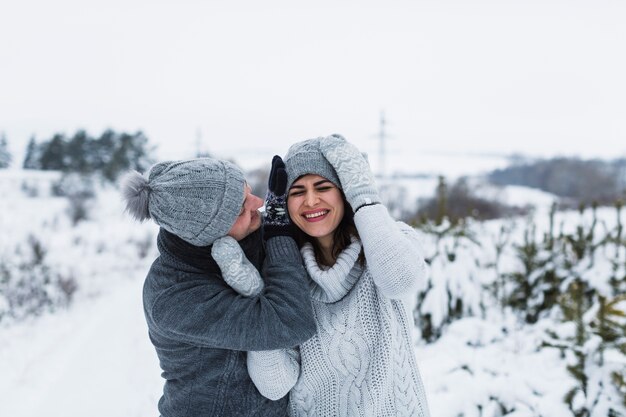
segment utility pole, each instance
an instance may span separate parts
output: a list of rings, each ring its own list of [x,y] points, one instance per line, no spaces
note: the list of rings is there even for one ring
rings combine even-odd
[[[196,130],[196,153],[195,158],[207,157],[210,155],[209,154],[205,148],[203,142],[202,131],[200,127],[199,126]]]
[[[380,129],[378,134],[379,144],[379,176],[383,181],[387,178],[386,165],[386,149],[385,142],[388,137],[387,136],[385,128],[386,122],[384,111],[380,111]]]

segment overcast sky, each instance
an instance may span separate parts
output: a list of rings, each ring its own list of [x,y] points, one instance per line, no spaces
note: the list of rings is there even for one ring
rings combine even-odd
[[[190,157],[200,131],[205,148],[221,156],[281,154],[296,140],[339,132],[368,152],[376,152],[379,112],[384,109],[388,119],[390,159],[394,154],[429,151],[487,153],[522,152],[537,155],[626,156],[626,2],[619,0],[495,0],[333,1],[89,0],[24,0],[0,3],[0,131],[4,131],[14,152],[20,152],[31,135],[47,140],[54,132],[74,133],[80,127],[97,136],[107,127],[128,131],[143,130],[159,148],[159,158]]]

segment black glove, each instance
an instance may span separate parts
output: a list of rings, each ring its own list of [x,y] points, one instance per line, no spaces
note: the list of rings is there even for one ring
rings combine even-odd
[[[287,210],[286,194],[287,176],[285,165],[280,156],[276,155],[273,158],[268,184],[268,192],[266,196],[265,205],[264,238],[267,239],[274,236],[291,236],[291,222]]]

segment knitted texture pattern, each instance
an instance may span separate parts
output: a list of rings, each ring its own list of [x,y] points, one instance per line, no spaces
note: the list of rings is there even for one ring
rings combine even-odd
[[[402,298],[411,293],[419,280],[424,279],[425,269],[416,232],[406,224],[393,222],[383,205],[365,206],[354,216],[366,256],[366,264],[363,268],[357,261],[362,244],[355,240],[342,254],[332,268],[321,268],[316,264],[312,248],[305,246],[301,249],[307,271],[311,280],[310,287],[317,334],[299,346],[300,356],[299,376],[290,393],[289,416],[348,417],[429,416],[425,393],[415,358],[410,331],[411,322]],[[291,381],[281,380],[272,375],[265,377],[257,375],[253,380],[262,394],[269,391],[284,391],[290,389]],[[249,372],[262,374],[262,368],[251,371],[248,361]]]
[[[240,212],[244,199],[244,177],[241,170],[229,162],[207,158],[193,160],[164,162],[154,165],[149,172],[147,183],[147,199],[149,215],[160,226],[191,244],[197,246],[207,246],[228,233]]]
[[[253,296],[258,294],[264,289],[264,283],[258,271],[255,267],[246,257],[241,247],[235,239],[229,236],[225,236],[215,241],[210,252],[221,270],[224,281],[232,288],[239,293],[245,296]]]
[[[286,210],[286,199],[285,195],[276,195],[272,192],[268,192],[265,202],[265,225],[278,226],[287,226],[291,223]]]
[[[376,204],[381,202],[376,186],[373,174],[366,159],[355,146],[346,141],[341,135],[332,135],[320,141],[320,150],[325,158],[334,168],[341,182],[347,200],[355,212],[364,205]]]
[[[289,149],[284,159],[288,175],[287,188],[289,190],[296,179],[303,175],[310,174],[314,174],[319,175],[327,179],[341,189],[342,185],[332,165],[326,160],[321,151],[320,144],[326,138],[320,137],[318,138],[305,140],[292,145]]]
[[[299,365],[300,359],[299,350],[295,348],[289,348],[287,349],[265,351],[252,351],[248,352],[247,361],[247,367],[250,377],[257,387],[261,386],[263,391],[259,390],[263,396],[273,401],[279,400],[286,396],[291,388],[294,386],[299,376]],[[262,383],[266,379],[269,381],[281,381],[281,384],[268,384]]]
[[[362,271],[355,262],[361,250],[361,244],[357,239],[353,237],[352,242],[338,257],[332,268],[320,267],[316,262],[313,248],[310,243],[306,243],[301,249],[305,265],[309,274],[317,278],[310,281],[310,285],[311,297],[315,300],[321,301],[327,303],[332,303],[340,300],[350,291],[360,276]],[[337,279],[337,275],[344,277],[343,279]]]

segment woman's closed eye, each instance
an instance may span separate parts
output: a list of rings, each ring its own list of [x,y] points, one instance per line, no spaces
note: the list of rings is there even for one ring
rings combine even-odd
[[[304,190],[298,190],[300,189],[292,191],[289,193],[289,197],[294,197],[304,195],[306,191]],[[321,187],[316,187],[315,190],[317,192],[326,192],[333,189],[335,187],[331,186],[319,186]]]
[[[329,186],[325,186],[321,187],[317,187],[316,190],[316,191],[321,192],[329,191],[330,190],[334,188],[335,187]]]

